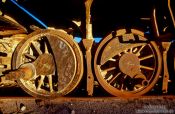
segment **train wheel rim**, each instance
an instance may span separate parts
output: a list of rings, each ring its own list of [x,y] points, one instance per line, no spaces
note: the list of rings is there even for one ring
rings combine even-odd
[[[36,76],[35,76],[31,79],[27,79],[19,78],[17,81],[20,86],[28,93],[33,96],[43,98],[54,98],[59,96],[63,96],[69,93],[75,89],[79,83],[82,77],[83,71],[83,59],[82,54],[77,43],[73,41],[73,39],[68,35],[59,31],[55,30],[38,30],[27,36],[17,47],[14,53],[13,58],[13,69],[15,69],[19,68],[21,64],[27,63],[31,63],[35,64],[36,67],[37,65],[36,72]]]
[[[96,51],[94,61],[94,68],[97,79],[102,87],[108,92],[113,95],[116,96],[135,96],[142,95],[146,93],[151,90],[156,83],[158,81],[161,70],[161,65],[162,61],[160,52],[158,48],[158,47],[154,41],[147,41],[146,36],[144,36],[143,32],[140,31],[135,29],[128,30],[124,29],[119,29],[121,30],[114,31],[101,41]],[[134,43],[135,38],[136,39],[141,41],[136,41],[139,43]],[[149,50],[150,51],[145,51],[145,50]]]

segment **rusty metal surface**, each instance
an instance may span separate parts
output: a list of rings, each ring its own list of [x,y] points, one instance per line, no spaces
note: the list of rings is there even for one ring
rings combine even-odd
[[[27,33],[27,31],[23,26],[18,23],[14,21],[14,19],[8,16],[1,16],[0,14],[0,22],[4,24],[5,25],[1,25],[0,28],[0,35],[3,36],[11,35],[18,34]]]
[[[24,80],[28,80],[33,79],[36,73],[35,66],[34,65],[30,63],[26,63],[26,64],[21,65],[18,70],[9,72],[8,74],[5,74],[5,79],[8,80],[13,80],[13,81],[18,79],[19,78],[23,78]]]
[[[89,96],[92,96],[93,95],[94,83],[94,77],[92,71],[92,65],[91,67],[92,60],[91,62],[92,59],[91,50],[93,43],[93,39],[83,39],[83,43],[85,47],[86,51],[86,58],[87,72],[87,79],[86,77],[87,81],[87,91]]]
[[[168,91],[168,83],[170,79],[169,76],[170,78],[169,74],[167,62],[167,54],[171,44],[171,42],[162,42],[163,52],[163,56],[162,54],[163,59],[163,63],[164,69],[163,68],[164,72],[163,76],[162,89],[163,93],[167,93]]]
[[[86,52],[86,60],[87,70],[86,68],[87,72],[87,91],[89,96],[92,96],[93,95],[94,83],[94,77],[92,71],[91,65],[92,61],[92,55],[91,51],[94,40],[92,34],[92,30],[91,15],[91,7],[93,0],[85,0],[84,3],[85,3],[86,15],[86,19],[85,23],[86,22],[85,26],[86,34],[85,32],[86,36],[86,37],[87,38],[83,39],[83,44],[85,48]]]

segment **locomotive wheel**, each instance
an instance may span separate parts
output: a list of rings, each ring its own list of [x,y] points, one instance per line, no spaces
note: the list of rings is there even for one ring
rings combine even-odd
[[[36,30],[36,31],[28,35],[17,47],[13,55],[13,69],[18,69],[21,65],[25,65],[27,63],[32,63],[35,67],[36,72],[35,76],[31,77],[18,78],[17,81],[20,86],[28,93],[33,96],[41,98],[54,98],[59,96],[63,96],[69,93],[74,90],[80,81],[82,77],[83,69],[83,59],[82,54],[77,43],[73,41],[73,40],[70,36],[65,33],[55,30]]]
[[[127,30],[125,29],[121,29],[116,31],[115,31],[110,34],[105,38],[103,39],[99,45],[95,54],[94,65],[94,67],[95,73],[99,82],[106,91],[115,96],[123,96],[121,97],[127,96],[125,97],[132,96],[137,96],[142,95],[151,90],[159,78],[160,71],[162,66],[161,65],[162,61],[160,53],[158,47],[154,41],[148,41],[146,36],[144,36],[144,33],[138,30],[134,29]]]

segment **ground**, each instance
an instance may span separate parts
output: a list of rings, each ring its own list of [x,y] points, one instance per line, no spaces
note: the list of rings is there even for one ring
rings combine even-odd
[[[48,100],[48,99],[43,100],[37,99],[32,98],[34,97],[1,97],[0,100],[0,107],[1,113],[6,114],[58,114],[124,114],[147,113],[151,114],[156,113],[154,114],[161,113],[175,113],[175,96],[144,96],[140,97],[127,98],[111,97],[88,97],[84,98],[72,97],[62,97],[55,99]]]

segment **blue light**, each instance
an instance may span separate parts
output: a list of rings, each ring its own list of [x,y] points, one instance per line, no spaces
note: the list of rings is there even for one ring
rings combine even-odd
[[[175,40],[170,41],[173,43],[175,42]]]
[[[74,40],[78,43],[83,39],[80,37],[74,37]]]
[[[45,24],[35,16],[28,11],[17,3],[15,0],[10,0],[10,1],[22,10],[26,13],[36,21],[42,25],[43,27],[47,29],[49,27]]]
[[[95,43],[99,43],[102,39],[101,37],[94,37],[94,39]],[[77,43],[81,42],[82,38],[80,37],[74,37],[74,39]]]
[[[98,43],[103,39],[100,37],[94,37],[95,42]]]
[[[145,34],[150,34],[150,31],[146,31]]]

